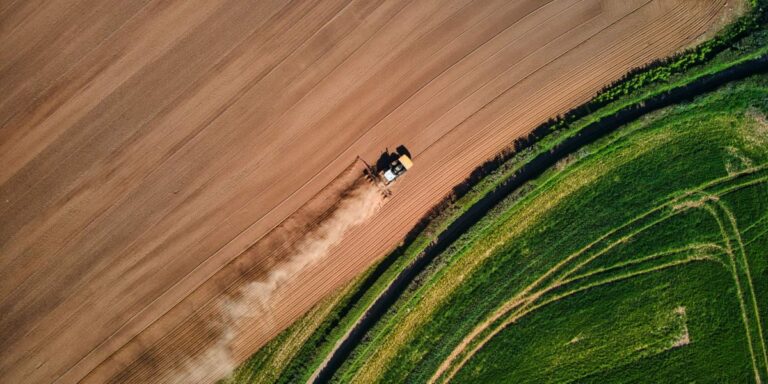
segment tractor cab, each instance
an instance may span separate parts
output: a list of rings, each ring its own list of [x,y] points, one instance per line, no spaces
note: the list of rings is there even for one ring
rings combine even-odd
[[[385,184],[390,184],[409,169],[411,168],[413,164],[411,159],[407,155],[403,154],[396,159],[392,161],[389,168],[383,173],[383,177],[385,181]]]

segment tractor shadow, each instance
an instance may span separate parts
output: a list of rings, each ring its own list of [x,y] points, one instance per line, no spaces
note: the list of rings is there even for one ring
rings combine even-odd
[[[389,168],[391,163],[402,155],[407,155],[410,159],[412,157],[410,152],[405,146],[401,145],[396,148],[395,152],[390,152],[387,147],[380,155],[378,159],[375,163],[374,168],[376,172],[380,172],[385,170]]]

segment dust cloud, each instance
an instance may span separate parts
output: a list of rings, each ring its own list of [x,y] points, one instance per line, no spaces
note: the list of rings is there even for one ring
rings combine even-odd
[[[334,246],[339,244],[349,230],[367,221],[380,209],[384,202],[384,196],[379,188],[365,181],[357,184],[341,196],[334,210],[316,227],[299,240],[290,256],[283,262],[278,264],[268,272],[265,278],[247,283],[233,295],[218,302],[222,320],[213,325],[220,337],[202,352],[184,362],[175,370],[168,375],[168,382],[183,383],[196,382],[212,382],[225,376],[234,370],[236,363],[232,356],[230,344],[233,340],[241,322],[246,319],[258,318],[269,327],[275,326],[271,313],[271,298],[277,289],[305,268],[323,259]]]
[[[380,191],[375,187],[366,183],[354,189],[342,199],[335,211],[314,230],[300,241],[293,255],[284,263],[273,269],[264,280],[251,282],[241,289],[242,301],[248,308],[240,308],[235,311],[234,317],[245,316],[250,314],[269,315],[269,304],[271,296],[278,287],[306,267],[322,259],[328,253],[331,248],[339,243],[350,229],[365,222],[375,214],[383,203],[383,197]],[[255,303],[259,304],[261,310],[255,313],[251,313],[251,305]]]

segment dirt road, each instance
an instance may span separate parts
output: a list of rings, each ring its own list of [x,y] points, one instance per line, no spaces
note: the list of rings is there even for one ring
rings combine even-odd
[[[235,361],[242,360],[333,289],[357,274],[398,243],[413,224],[476,166],[543,121],[583,101],[629,69],[691,44],[726,18],[731,6],[726,0],[597,0],[297,1],[30,1],[6,1],[0,4],[0,334],[0,382],[173,381],[175,372],[222,340],[221,331],[210,327],[218,306],[210,303],[226,289],[263,275],[285,254],[256,244],[351,165],[357,155],[373,161],[383,149],[405,144],[415,158],[415,167],[396,185],[394,194],[372,220],[353,230],[324,260],[302,271],[278,288],[267,305],[270,314],[253,318],[224,341]],[[310,229],[297,227],[280,240],[288,244]],[[205,381],[219,374],[214,370],[198,378]]]

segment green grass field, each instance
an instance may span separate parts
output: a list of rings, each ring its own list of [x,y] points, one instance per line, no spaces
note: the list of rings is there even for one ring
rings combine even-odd
[[[765,76],[738,83],[685,104],[663,110],[628,126],[590,146],[541,177],[523,199],[507,202],[478,224],[444,255],[441,267],[404,296],[340,370],[335,379],[347,382],[419,382],[448,380],[459,382],[613,382],[751,382],[768,380],[768,361],[764,331],[768,314],[768,130],[768,80]]]

